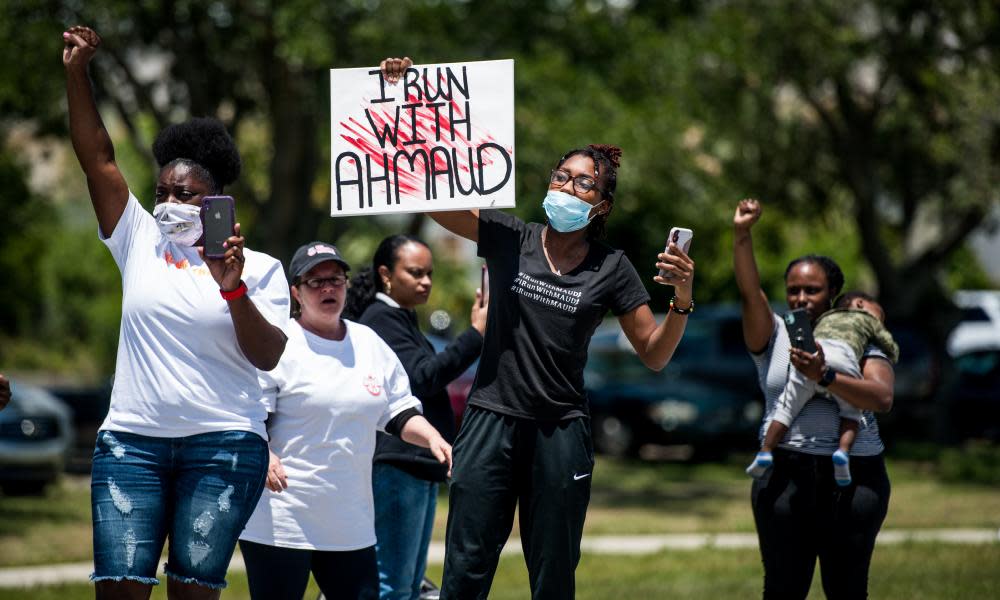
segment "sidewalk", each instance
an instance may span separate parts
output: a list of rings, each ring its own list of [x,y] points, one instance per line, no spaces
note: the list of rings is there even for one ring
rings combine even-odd
[[[651,554],[666,550],[695,550],[710,547],[724,549],[757,548],[756,533],[728,533],[723,534],[681,534],[625,536],[597,536],[585,537],[582,542],[582,552],[597,554]],[[94,565],[89,562],[0,569],[0,587],[11,588],[87,581]],[[890,545],[911,542],[934,542],[952,544],[979,544],[1000,543],[1000,531],[992,529],[925,529],[921,530],[887,530],[880,533],[877,545]],[[441,542],[433,542],[430,547],[428,561],[439,565],[443,561],[445,545]],[[518,540],[512,538],[503,549],[503,554],[520,554],[522,549]],[[231,562],[230,571],[245,571],[241,555],[237,553]]]

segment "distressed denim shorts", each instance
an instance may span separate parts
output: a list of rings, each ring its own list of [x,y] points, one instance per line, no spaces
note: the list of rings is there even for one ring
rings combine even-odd
[[[256,506],[265,482],[268,459],[267,443],[255,433],[239,431],[214,432],[179,438],[158,438],[121,432],[101,431],[98,435],[92,466],[92,509],[95,570],[91,580],[131,580],[155,585],[157,566],[166,536],[170,538],[166,575],[180,581],[217,589],[225,588],[225,575],[239,535]]]

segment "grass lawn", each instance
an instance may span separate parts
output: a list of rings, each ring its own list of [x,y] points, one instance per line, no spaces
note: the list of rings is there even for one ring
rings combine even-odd
[[[717,464],[650,463],[598,457],[585,535],[614,535],[701,532],[754,532],[749,500],[750,481],[741,471],[750,454]],[[0,497],[0,567],[90,560],[92,556],[89,493],[89,478],[67,476],[44,497]],[[936,528],[1000,528],[1000,486],[941,482],[933,466],[928,462],[890,460],[889,467],[893,488],[885,529]],[[442,492],[434,535],[443,540],[447,510],[446,494]]]
[[[655,555],[628,557],[585,554],[577,571],[577,598],[581,600],[602,600],[610,598],[668,598],[672,599],[735,598],[760,598],[763,572],[756,551],[725,550],[665,551]],[[1000,544],[976,546],[942,546],[934,544],[908,544],[903,546],[883,547],[876,550],[871,571],[869,594],[874,598],[917,600],[921,599],[996,598],[1000,592]],[[528,598],[527,572],[520,557],[506,557],[501,563],[490,598],[496,600]],[[809,599],[823,599],[818,569]],[[440,566],[435,566],[430,573],[435,580],[440,579]]]
[[[755,532],[750,505],[750,479],[742,472],[751,457],[749,453],[745,456],[733,456],[725,463],[699,464],[629,461],[598,457],[595,469],[592,496],[587,515],[585,535],[612,535],[717,532]],[[890,460],[888,465],[892,486],[890,506],[884,528],[903,529],[922,528],[1000,528],[1000,487],[974,484],[944,483],[936,477],[933,467],[923,462]],[[435,539],[443,539],[447,514],[447,499],[443,494],[438,506]]]
[[[581,600],[603,600],[622,597],[687,599],[720,598],[758,598],[761,590],[761,570],[758,556],[755,551],[717,550],[677,551],[635,557],[584,555],[577,572],[577,597]],[[870,595],[875,598],[917,600],[997,598],[1000,593],[1000,544],[962,546],[922,543],[876,548],[870,581]],[[497,600],[518,600],[529,597],[527,574],[521,557],[509,556],[501,561],[490,598]],[[29,590],[0,589],[0,600],[30,597],[37,600],[80,600],[93,598],[93,588],[87,583],[36,588]],[[221,596],[225,599],[249,598],[243,573],[229,576],[230,586]],[[823,598],[818,572],[809,599],[817,600]],[[165,599],[165,584],[155,587],[153,599]],[[431,567],[429,576],[440,582],[441,566]],[[318,593],[312,583],[304,598],[313,600]]]

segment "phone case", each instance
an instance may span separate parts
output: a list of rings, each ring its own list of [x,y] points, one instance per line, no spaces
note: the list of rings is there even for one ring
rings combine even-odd
[[[785,314],[784,319],[790,342],[793,347],[798,348],[810,353],[815,353],[817,350],[815,343],[808,313],[805,309],[795,309]]]
[[[686,228],[674,227],[669,232],[667,241],[665,245],[665,253],[668,249],[671,242],[675,243],[684,253],[688,253],[690,248],[693,237],[693,231]],[[658,273],[659,276],[668,279],[673,279],[673,275],[661,269]]]
[[[223,245],[226,240],[234,234],[235,216],[234,199],[230,196],[208,196],[202,199],[201,215],[204,235],[204,255],[208,258],[220,258],[224,256],[227,250]]]
[[[489,277],[487,265],[483,264],[481,268],[481,294],[480,306],[483,306],[488,301],[489,287]]]

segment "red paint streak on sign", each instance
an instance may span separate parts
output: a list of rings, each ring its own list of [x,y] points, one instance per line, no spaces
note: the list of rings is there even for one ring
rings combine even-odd
[[[386,135],[386,147],[381,147],[377,136],[369,125],[363,124],[353,117],[347,122],[341,121],[341,138],[360,152],[368,156],[373,164],[377,164],[390,175],[390,181],[398,181],[399,192],[411,196],[423,191],[426,180],[425,164],[421,161],[414,161],[412,170],[404,169],[397,173],[392,159],[399,151],[412,153],[419,149],[430,155],[431,149],[441,147],[461,153],[487,142],[495,142],[495,137],[473,126],[467,128],[473,132],[472,139],[459,130],[467,127],[454,128],[445,105],[438,107],[436,120],[434,110],[425,106],[420,108],[401,110],[394,146],[390,136]],[[394,107],[391,113],[388,109],[368,110],[377,131],[383,132],[388,125],[392,129],[396,122]],[[456,119],[460,121],[467,118],[464,109],[453,97],[450,101],[450,108]],[[468,164],[457,164],[453,166],[471,175],[473,168],[478,167],[480,163],[474,159]],[[482,165],[492,165],[495,161],[484,155]],[[413,130],[411,110],[416,113],[416,131]],[[439,165],[439,156],[436,152],[433,157],[435,170]],[[429,95],[437,95],[435,90],[427,86]],[[444,74],[439,77],[439,85],[444,83]],[[506,148],[508,155],[513,155],[513,148]],[[408,168],[411,164],[406,159],[405,163]],[[442,137],[439,141],[435,139],[438,134]]]

